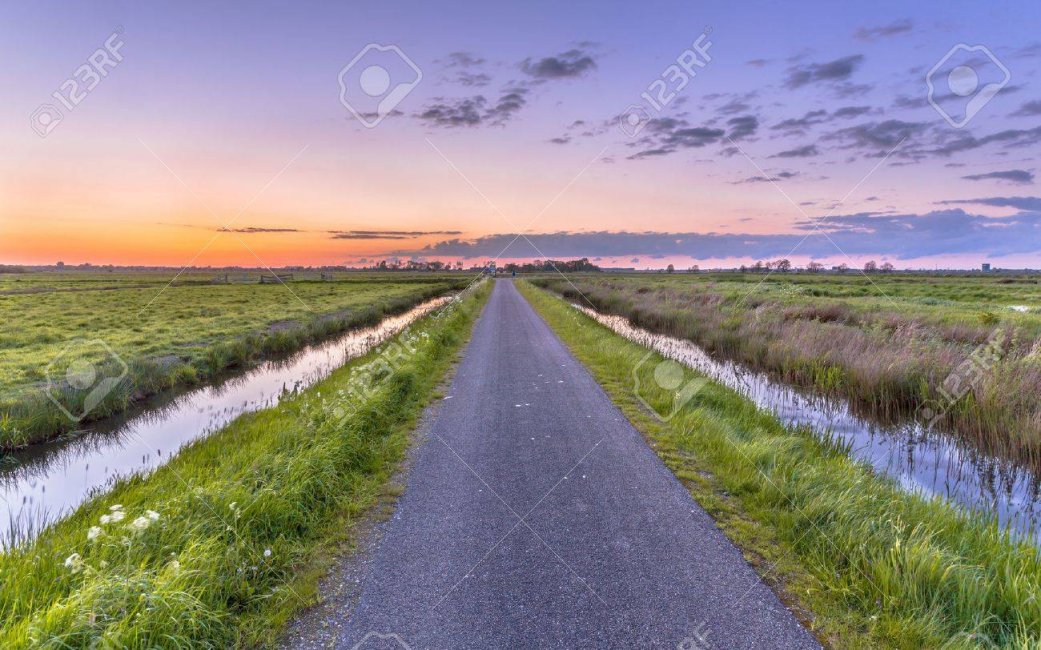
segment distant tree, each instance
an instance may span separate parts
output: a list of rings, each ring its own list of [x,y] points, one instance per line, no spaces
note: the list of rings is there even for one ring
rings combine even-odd
[[[675,272],[675,268],[673,264],[670,263],[666,268],[666,272],[671,274]]]
[[[873,273],[878,271],[878,265],[874,260],[870,260],[864,264],[864,269],[863,269],[865,273]]]
[[[591,263],[586,257],[576,260],[563,261],[550,259],[544,260],[536,260],[521,264],[511,262],[503,265],[500,270],[506,273],[517,273],[553,272],[558,271],[562,273],[589,272],[601,272],[600,267]],[[485,268],[495,269],[495,262],[490,262],[484,267],[473,267],[477,269]]]
[[[692,265],[689,269],[689,272],[694,273],[696,273],[700,271],[699,265],[695,264],[696,265]]]
[[[849,269],[848,265],[844,263],[843,263],[839,265],[835,268],[841,273],[846,273]]]
[[[880,270],[885,273],[890,273],[894,271],[894,265],[888,262],[886,262],[881,265]]]
[[[62,269],[63,267],[64,269],[65,263],[62,261],[58,261],[56,264],[56,268]]]
[[[786,272],[790,271],[792,266],[790,261],[787,259],[781,259],[775,262],[775,269],[780,272]]]
[[[810,261],[807,266],[807,271],[813,273],[817,273],[821,272],[824,268],[824,264],[814,261]]]

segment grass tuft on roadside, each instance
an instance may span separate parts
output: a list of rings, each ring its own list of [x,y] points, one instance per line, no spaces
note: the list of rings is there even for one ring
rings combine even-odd
[[[325,380],[274,407],[243,416],[221,430],[186,447],[166,465],[147,476],[124,480],[44,531],[36,540],[0,556],[0,647],[248,647],[271,644],[289,615],[312,602],[329,543],[344,534],[333,526],[371,507],[407,447],[411,428],[464,343],[489,289],[484,285],[438,316],[427,317],[369,354],[342,367]],[[397,345],[392,368],[380,354]]]
[[[809,430],[790,429],[730,389],[710,382],[666,422],[652,416],[635,395],[633,372],[642,373],[640,397],[667,414],[673,395],[657,387],[651,374],[661,358],[641,347],[620,337],[552,295],[527,283],[518,283],[523,294],[593,375],[665,462],[783,598],[827,644],[845,648],[916,648],[1037,647],[1041,640],[1041,558],[1029,542],[1012,540],[990,519],[961,512],[949,504],[912,495],[849,458],[843,448],[821,441]]]

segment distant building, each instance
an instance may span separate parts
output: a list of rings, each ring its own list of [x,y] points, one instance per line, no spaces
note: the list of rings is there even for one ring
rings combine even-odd
[[[991,264],[989,263],[982,263],[981,268],[983,272],[990,272],[991,270]]]

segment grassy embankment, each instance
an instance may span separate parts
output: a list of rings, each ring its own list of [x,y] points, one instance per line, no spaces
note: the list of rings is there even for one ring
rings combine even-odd
[[[247,647],[271,643],[288,617],[313,598],[322,567],[357,515],[372,505],[407,447],[409,434],[419,414],[450,367],[489,291],[485,284],[442,315],[423,318],[391,342],[340,369],[310,389],[271,408],[243,416],[206,439],[193,443],[148,477],[125,480],[43,532],[34,542],[0,556],[0,648],[44,647]],[[377,353],[404,340],[417,351],[411,355],[396,355],[397,371],[370,376],[364,369],[387,368],[375,362]],[[353,397],[360,384],[370,387],[363,401]]]
[[[71,390],[63,372],[70,359],[80,358],[96,367],[98,378],[121,376],[124,366],[111,358],[105,348],[85,341],[103,341],[126,365],[126,376],[89,411],[83,423],[124,411],[132,402],[172,387],[193,385],[232,369],[248,368],[264,359],[290,352],[350,329],[369,325],[449,290],[462,288],[470,278],[411,281],[383,277],[339,282],[292,282],[289,290],[278,284],[185,284],[166,287],[151,274],[125,274],[113,279],[98,275],[39,286],[53,290],[0,296],[0,308],[6,317],[0,326],[0,451],[40,441],[77,428],[80,424],[66,416],[46,395],[48,372],[56,375],[56,395],[69,412],[78,415],[90,390]],[[52,287],[73,285],[77,290],[61,291]],[[117,281],[114,289],[100,288]]]
[[[1041,560],[1032,544],[1011,542],[992,522],[969,516],[944,503],[910,495],[851,460],[843,450],[820,442],[810,431],[785,429],[776,419],[725,387],[710,383],[666,423],[654,418],[640,404],[633,390],[633,368],[640,367],[642,396],[663,413],[669,412],[671,394],[657,388],[651,374],[660,356],[640,364],[648,350],[620,337],[548,293],[521,284],[523,293],[594,376],[701,504],[796,611],[804,612],[811,628],[834,647],[951,648],[999,647],[1036,648],[1041,641]]]
[[[933,419],[921,413],[923,406],[943,414],[934,425],[955,432],[983,451],[1041,470],[1041,290],[1036,277],[846,276],[776,274],[765,279],[762,274],[722,274],[571,278],[575,285],[553,279],[535,281],[575,301],[589,301],[600,311],[627,317],[634,324],[654,332],[692,340],[713,354],[742,362],[788,382],[847,399],[860,413],[888,420],[918,415],[925,423]],[[963,363],[992,340],[1000,360],[979,371]],[[939,391],[947,383],[947,394],[959,394],[953,373],[967,392],[952,404]],[[1028,308],[1028,312],[1013,311],[1012,304]]]

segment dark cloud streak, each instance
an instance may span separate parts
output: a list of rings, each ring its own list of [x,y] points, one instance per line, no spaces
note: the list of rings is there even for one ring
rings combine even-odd
[[[913,29],[913,23],[908,19],[904,19],[893,22],[887,25],[875,27],[861,27],[855,31],[854,36],[856,39],[867,42],[872,42],[887,37],[909,32]]]
[[[864,60],[863,55],[858,54],[844,57],[823,63],[814,63],[794,66],[789,69],[789,73],[784,85],[790,89],[796,89],[812,83],[844,81],[851,77],[854,72]]]
[[[1006,181],[1017,184],[1031,184],[1034,179],[1034,174],[1026,170],[1013,169],[1009,170],[998,171],[962,176],[962,179],[975,181],[986,180],[997,180]]]
[[[546,57],[536,60],[530,57],[521,62],[520,67],[523,72],[538,80],[544,81],[579,77],[597,67],[596,61],[588,52],[576,48],[555,56]]]
[[[696,259],[735,258],[769,259],[788,254],[798,244],[795,254],[822,257],[845,254],[883,256],[907,259],[949,254],[971,254],[995,256],[1041,252],[1041,212],[1024,212],[1008,217],[988,217],[968,213],[961,209],[949,209],[920,214],[861,213],[800,222],[795,233],[771,234],[748,234],[653,232],[557,232],[525,235],[542,254],[507,249],[505,257],[549,256],[555,258],[656,256],[688,256]],[[416,250],[398,253],[471,258],[498,255],[515,238],[515,234],[498,234],[467,241],[454,238]],[[815,226],[827,233],[827,237],[814,232]]]

